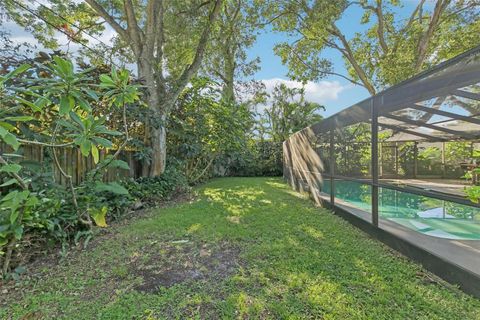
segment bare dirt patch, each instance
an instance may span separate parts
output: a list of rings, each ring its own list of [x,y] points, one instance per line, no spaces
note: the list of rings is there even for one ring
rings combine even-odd
[[[151,255],[149,260],[142,263],[134,263],[131,267],[131,272],[143,278],[143,283],[135,288],[138,291],[152,293],[156,292],[162,287],[170,287],[174,285],[186,282],[198,280],[217,281],[224,279],[233,274],[240,264],[239,254],[241,250],[224,242],[211,245],[189,242],[177,243],[173,242],[163,244],[161,251]]]

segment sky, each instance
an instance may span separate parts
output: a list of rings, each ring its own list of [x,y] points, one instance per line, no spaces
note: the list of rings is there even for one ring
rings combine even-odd
[[[310,101],[316,102],[325,106],[326,110],[322,115],[329,116],[354,104],[368,97],[368,92],[363,87],[354,85],[346,80],[339,77],[330,76],[315,82],[308,82],[305,87],[306,98]],[[282,82],[291,87],[301,87],[300,83],[289,80],[287,76],[288,70],[281,62],[280,58],[274,54],[273,49],[276,44],[289,40],[285,35],[274,32],[267,27],[257,38],[256,42],[248,51],[248,56],[252,59],[260,57],[260,70],[254,75],[254,79],[262,81],[269,93],[277,83]],[[352,5],[337,24],[347,38],[353,36],[355,32],[365,30],[366,26],[362,26],[359,22],[362,14],[362,10]],[[36,43],[31,34],[12,22],[7,22],[3,27],[10,31],[15,42],[25,42]],[[342,57],[337,51],[330,49],[323,52],[322,56],[329,59],[333,64],[335,73],[347,74]],[[403,1],[403,8],[399,8],[397,12],[399,19],[407,18],[418,2],[413,0]],[[112,30],[108,29],[106,33],[100,38],[103,42],[108,43],[113,34]],[[78,45],[70,44],[70,51],[78,50]],[[66,44],[65,37],[59,35],[60,43]],[[93,38],[91,42],[97,42]],[[63,50],[68,49],[64,45]]]
[[[326,107],[326,111],[322,113],[326,117],[334,114],[352,105],[369,97],[368,91],[363,87],[354,85],[346,80],[339,77],[327,77],[317,82],[309,82],[305,88],[306,96],[309,100],[322,104]],[[289,80],[287,76],[288,70],[282,63],[280,58],[273,53],[273,47],[278,43],[288,40],[286,36],[267,30],[258,37],[255,45],[248,50],[249,58],[260,57],[261,63],[261,69],[253,76],[258,80],[263,80],[267,87],[267,91],[274,87],[274,83],[283,82],[288,86],[293,87],[301,87],[300,83]],[[367,27],[360,24],[360,19],[363,13],[361,9],[357,7],[350,7],[338,23],[338,26],[346,36],[348,38],[353,36],[357,32],[364,30]],[[330,49],[321,54],[332,62],[336,73],[347,75],[342,56],[336,50]],[[399,19],[406,19],[414,9],[419,2],[412,0],[410,1],[403,1],[403,8],[398,8],[397,12]]]

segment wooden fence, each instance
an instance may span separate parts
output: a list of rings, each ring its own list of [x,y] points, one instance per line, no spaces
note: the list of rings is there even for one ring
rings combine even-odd
[[[33,167],[37,166],[41,170],[51,173],[56,182],[60,184],[65,184],[66,180],[61,173],[53,161],[51,148],[34,145],[24,145],[16,153],[23,157],[18,160],[13,160],[28,166]],[[84,157],[78,148],[67,147],[65,148],[60,148],[56,150],[59,161],[62,168],[67,174],[72,176],[72,180],[76,186],[85,179],[87,173],[96,166],[91,155]],[[133,151],[121,151],[117,159],[125,161],[129,166],[129,170],[117,168],[109,168],[104,176],[104,181],[107,182],[129,177],[136,178],[141,176],[142,170],[142,164],[139,160],[135,159]],[[104,159],[108,154],[113,154],[116,150],[100,150],[99,153],[100,160]],[[12,153],[12,149],[7,145],[2,143],[0,146],[0,151],[2,154],[7,153]]]

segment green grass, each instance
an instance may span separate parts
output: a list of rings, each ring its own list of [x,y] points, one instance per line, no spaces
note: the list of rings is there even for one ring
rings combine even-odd
[[[317,208],[308,200],[293,191],[278,178],[226,178],[214,180],[196,190],[200,196],[195,201],[157,210],[151,217],[113,228],[113,233],[97,238],[89,249],[66,259],[62,264],[37,270],[42,275],[13,294],[2,295],[8,306],[0,310],[0,318],[59,319],[160,319],[169,318],[220,319],[284,319],[480,319],[480,301],[442,283],[429,281],[431,277],[418,265],[400,256],[326,210]]]

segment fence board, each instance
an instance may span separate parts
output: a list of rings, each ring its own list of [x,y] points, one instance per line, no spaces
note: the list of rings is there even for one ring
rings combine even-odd
[[[75,185],[79,184],[86,178],[86,174],[95,167],[94,161],[92,156],[84,157],[78,148],[67,147],[56,151],[60,163],[66,173],[72,176],[72,180]],[[65,185],[66,181],[54,163],[51,154],[52,150],[43,146],[31,145],[21,146],[17,153],[23,156],[20,160],[12,159],[12,160],[20,163],[23,161],[32,161],[40,163],[43,166],[49,166],[52,171],[52,175],[57,183]],[[124,161],[129,165],[130,169],[126,170],[117,168],[109,168],[104,176],[104,182],[110,182],[115,181],[121,178],[138,178],[137,171],[142,165],[133,155],[135,151],[127,151],[123,150],[120,154],[118,158]],[[14,152],[11,147],[4,143],[0,143],[0,150],[1,154]],[[113,154],[116,150],[109,150],[101,149],[99,159],[104,159],[109,154]]]

